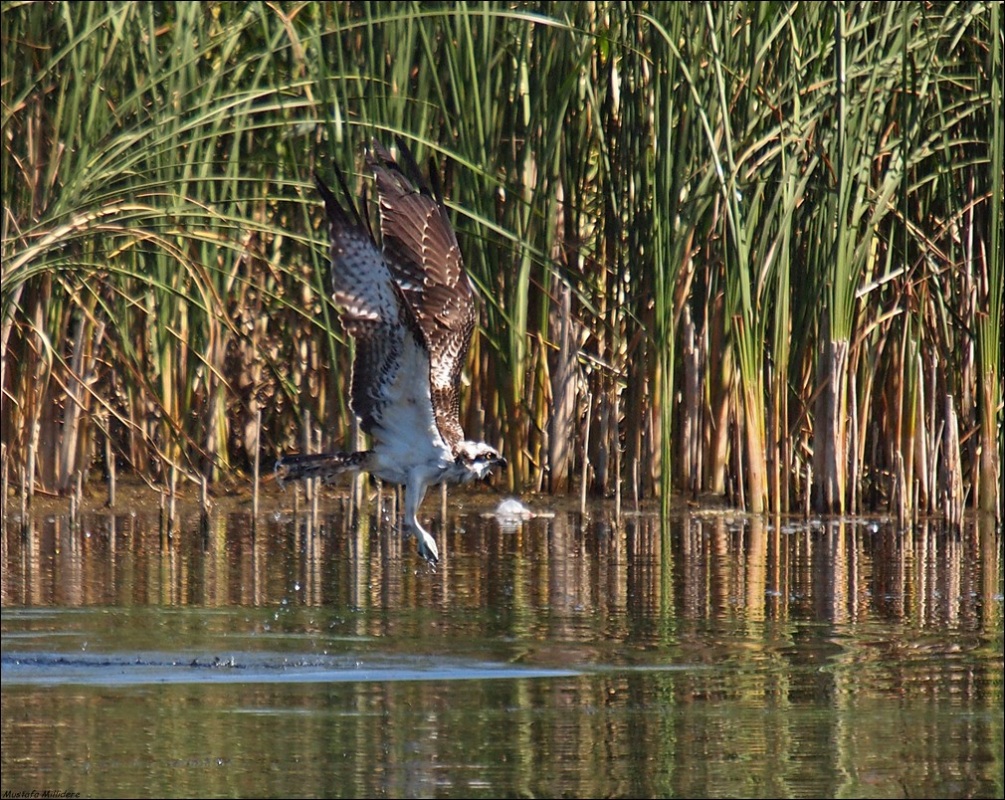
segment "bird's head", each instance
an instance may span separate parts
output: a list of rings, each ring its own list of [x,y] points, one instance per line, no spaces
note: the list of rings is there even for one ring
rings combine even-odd
[[[507,468],[507,460],[501,456],[497,450],[484,442],[462,441],[455,448],[455,463],[464,469],[468,475],[468,480],[482,479],[489,475],[493,467]]]

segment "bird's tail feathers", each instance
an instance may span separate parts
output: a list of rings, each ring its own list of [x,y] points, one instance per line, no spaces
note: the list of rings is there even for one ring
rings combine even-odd
[[[342,452],[321,454],[298,454],[281,456],[276,462],[275,471],[277,481],[281,484],[287,481],[316,478],[326,483],[332,481],[343,473],[363,469],[372,451],[359,451],[351,453]]]

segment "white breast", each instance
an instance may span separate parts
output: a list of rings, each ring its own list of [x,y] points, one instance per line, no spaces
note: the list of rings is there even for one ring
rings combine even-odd
[[[404,484],[412,472],[417,469],[428,474],[428,480],[432,480],[453,462],[452,456],[435,423],[429,388],[429,361],[426,351],[408,334],[395,370],[385,377],[381,390],[383,401],[378,422],[371,432],[377,465],[374,473],[384,480]]]

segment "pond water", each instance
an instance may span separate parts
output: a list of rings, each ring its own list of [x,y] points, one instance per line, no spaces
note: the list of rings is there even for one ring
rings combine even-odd
[[[662,523],[655,513],[614,515],[610,506],[595,505],[586,516],[543,498],[528,500],[537,517],[504,521],[490,514],[499,496],[452,494],[444,525],[431,498],[425,508],[443,557],[435,571],[417,559],[414,540],[400,540],[387,499],[356,516],[333,493],[313,516],[280,499],[253,524],[243,502],[219,508],[205,522],[186,512],[171,536],[161,533],[157,511],[88,512],[75,524],[58,509],[27,520],[9,512],[2,541],[2,796],[66,792],[87,796],[461,797],[1003,797],[1003,582],[1001,533],[972,519],[960,534],[924,522],[901,532],[886,519],[758,519],[724,511],[681,513]]]

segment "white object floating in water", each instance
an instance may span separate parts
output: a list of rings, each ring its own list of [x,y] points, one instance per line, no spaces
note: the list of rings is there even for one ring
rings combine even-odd
[[[533,512],[515,498],[506,498],[500,502],[493,515],[500,518],[528,519],[534,516]]]
[[[515,498],[504,498],[498,505],[494,511],[483,512],[482,516],[486,518],[495,518],[504,532],[514,533],[521,525],[523,521],[535,518],[551,518],[555,516],[554,512],[540,511],[532,511]]]
[[[523,521],[540,515],[533,512],[515,498],[504,498],[498,505],[495,510],[484,513],[482,517],[494,517],[504,532],[515,532],[520,526]]]

